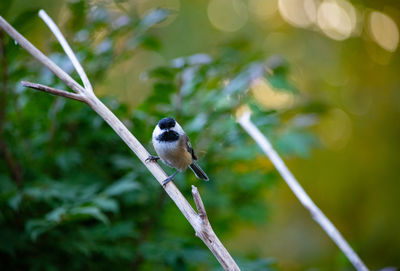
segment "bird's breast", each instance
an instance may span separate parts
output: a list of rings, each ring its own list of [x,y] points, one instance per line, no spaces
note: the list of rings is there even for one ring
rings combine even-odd
[[[192,155],[188,152],[184,143],[181,139],[175,141],[167,142],[161,142],[155,139],[153,143],[155,150],[163,162],[169,166],[177,169],[181,171],[186,169],[192,162]]]

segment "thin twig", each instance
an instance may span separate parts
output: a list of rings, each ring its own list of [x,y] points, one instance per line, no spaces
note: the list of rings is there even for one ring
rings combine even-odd
[[[193,184],[192,186],[192,193],[195,204],[198,211],[198,214],[202,221],[202,223],[209,223],[206,211],[204,205],[197,188]]]
[[[0,16],[0,26],[35,58],[46,66],[69,86],[75,91],[82,95],[85,102],[97,113],[101,116],[139,158],[157,180],[177,206],[182,213],[194,229],[199,238],[206,244],[225,270],[229,270],[236,271],[240,270],[234,260],[213,231],[209,223],[205,225],[202,220],[182,194],[172,181],[163,187],[162,182],[167,178],[166,174],[157,163],[146,163],[145,161],[150,155],[143,146],[114,114],[96,97],[94,93],[82,87],[50,60],[45,56],[20,34]],[[57,94],[60,94],[60,90],[57,90]]]
[[[75,69],[79,75],[84,85],[85,89],[89,91],[89,92],[93,92],[92,86],[83,68],[66,40],[61,32],[57,26],[44,10],[40,10],[39,13],[39,17],[43,20],[53,33],[56,37],[65,52],[71,61]]]
[[[44,85],[36,83],[34,83],[26,81],[21,81],[21,83],[24,87],[28,87],[34,89],[43,91],[51,94],[54,95],[72,99],[83,102],[86,102],[85,97],[84,97],[80,94],[78,94],[54,88]]]
[[[357,270],[362,271],[368,271],[368,269],[362,261],[336,228],[331,222],[315,204],[301,186],[287,167],[284,162],[278,154],[273,148],[270,142],[250,120],[251,111],[246,111],[239,117],[238,122],[255,141],[269,158],[281,175],[292,191],[296,196],[304,207],[310,212],[312,217],[323,229],[342,251]]]

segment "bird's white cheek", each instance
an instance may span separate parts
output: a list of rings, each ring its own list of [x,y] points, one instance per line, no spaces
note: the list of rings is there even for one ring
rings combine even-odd
[[[176,122],[175,126],[171,129],[176,132],[180,135],[184,135],[185,133],[180,125]]]
[[[157,126],[159,125],[157,125],[154,130],[152,136],[153,140],[154,139],[162,133],[161,129]]]

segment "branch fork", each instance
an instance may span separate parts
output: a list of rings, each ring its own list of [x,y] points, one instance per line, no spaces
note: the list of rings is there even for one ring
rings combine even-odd
[[[200,227],[201,227],[199,231],[196,230],[195,235],[200,238],[209,236],[206,232],[211,229],[212,230],[204,205],[197,188],[193,184],[192,186],[192,193],[196,208],[198,212],[198,216],[200,221]],[[209,239],[210,243],[211,242],[213,241]]]
[[[144,162],[150,155],[143,146],[123,124],[97,97],[94,93],[90,82],[78,60],[59,29],[45,11],[41,10],[39,15],[54,34],[72,63],[83,83],[83,87],[33,45],[0,16],[0,27],[6,32],[20,45],[42,64],[48,68],[68,86],[73,92],[66,91],[35,83],[24,81],[20,82],[23,86],[42,91],[50,94],[80,101],[87,104],[108,123],[111,127],[138,157],[160,184],[195,230],[197,236],[206,244],[225,270],[239,271],[239,268],[229,253],[220,241],[212,229],[207,217],[205,209],[199,193],[196,187],[192,186],[192,192],[198,212],[198,214],[192,207],[172,181],[163,187],[162,182],[168,177],[158,164]]]
[[[201,219],[201,223],[205,225],[205,224],[209,224],[208,218],[206,212],[204,205],[197,188],[193,184],[192,186],[192,193],[195,203],[196,207],[198,211],[199,218]]]

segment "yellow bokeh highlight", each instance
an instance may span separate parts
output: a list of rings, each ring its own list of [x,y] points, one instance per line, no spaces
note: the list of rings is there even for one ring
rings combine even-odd
[[[268,110],[280,110],[290,108],[294,103],[295,99],[293,93],[288,92],[286,91],[274,90],[270,83],[265,79],[261,78],[254,81],[251,86],[251,92],[258,103]]]
[[[248,3],[248,7],[250,12],[255,15],[256,18],[261,20],[266,19],[267,19],[276,13],[278,6],[277,0],[249,0]]]
[[[329,37],[336,40],[342,40],[346,39],[350,37],[356,26],[357,19],[356,16],[356,12],[354,8],[350,3],[346,1],[342,1],[326,0],[319,6],[317,15],[317,19],[318,25],[323,32]]]
[[[389,52],[393,52],[397,49],[399,41],[399,31],[398,27],[394,21],[387,15],[383,13],[374,11],[370,13],[369,18],[369,27],[370,33],[375,42],[380,46]]]
[[[284,20],[290,24],[297,27],[302,27],[304,28],[310,26],[315,21],[316,7],[314,0],[279,0],[278,5],[280,13]]]
[[[247,6],[240,0],[211,0],[208,5],[207,13],[210,21],[213,26],[219,30],[226,32],[234,32],[240,30],[246,23],[248,19]]]
[[[326,0],[322,1],[312,0],[279,0],[278,3],[279,11],[283,19],[288,23],[296,27],[317,29],[317,26],[327,37],[337,40],[342,40],[346,39],[355,33],[358,21],[357,20],[357,11],[353,5],[349,1],[343,0]]]

